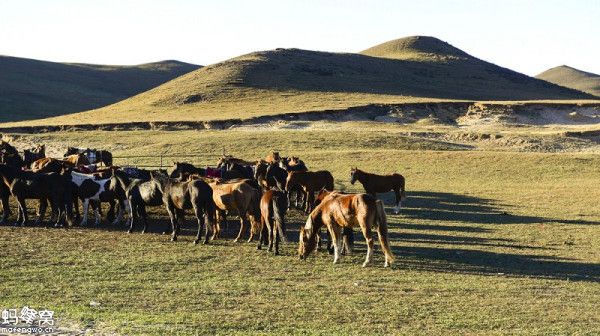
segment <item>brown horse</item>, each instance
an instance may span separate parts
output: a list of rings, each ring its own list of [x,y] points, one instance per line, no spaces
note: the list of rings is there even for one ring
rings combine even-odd
[[[395,173],[391,175],[378,175],[365,172],[356,168],[352,168],[350,175],[350,183],[353,184],[358,180],[363,186],[366,192],[376,197],[376,193],[381,193],[388,192],[392,190],[394,191],[396,199],[395,213],[398,214],[401,207],[401,202],[406,199],[405,192],[405,178],[401,175]]]
[[[334,179],[332,175],[329,171],[303,172],[302,171],[289,171],[286,181],[285,189],[288,193],[297,186],[300,186],[306,196],[304,208],[307,214],[311,211],[314,205],[314,193],[322,189],[333,190],[334,186]]]
[[[217,209],[218,219],[215,223],[212,239],[218,238],[220,233],[220,226],[221,222],[226,222],[226,212],[238,212],[240,219],[240,230],[234,242],[238,242],[241,238],[244,232],[249,216],[250,222],[250,237],[248,242],[252,241],[254,234],[258,233],[260,218],[260,191],[256,189],[251,185],[249,180],[234,180],[223,182],[216,180],[210,180],[206,180],[213,190],[213,199]]]
[[[309,215],[305,225],[300,229],[299,252],[300,259],[305,259],[314,250],[317,243],[317,235],[321,227],[325,225],[330,233],[334,242],[334,263],[338,263],[342,248],[342,228],[360,227],[367,243],[367,254],[363,267],[367,266],[372,260],[374,242],[371,236],[371,228],[375,226],[378,234],[380,244],[385,256],[384,268],[390,266],[394,258],[388,240],[388,234],[387,221],[382,202],[369,194],[344,194],[333,192],[326,196],[321,202]]]
[[[66,157],[62,160],[64,163],[66,167],[77,167],[83,165],[89,165],[90,163],[88,159],[83,153],[78,153],[80,154],[73,154]]]
[[[64,165],[62,160],[51,158],[43,158],[35,161],[31,164],[31,170],[34,172],[46,173],[53,172],[59,172],[63,169]]]
[[[279,162],[281,158],[279,152],[272,152],[271,154],[267,155],[265,159],[263,160],[270,164],[273,163]]]
[[[266,234],[269,247],[268,248],[269,253],[273,251],[273,244],[275,247],[275,255],[279,255],[279,244],[280,240],[284,242],[286,241],[285,234],[285,214],[288,207],[288,202],[287,195],[282,191],[274,189],[270,189],[265,192],[261,198],[260,207],[261,212],[260,233],[258,247],[260,250]]]

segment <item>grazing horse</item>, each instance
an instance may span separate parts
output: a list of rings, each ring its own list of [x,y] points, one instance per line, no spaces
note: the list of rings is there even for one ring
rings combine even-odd
[[[350,254],[353,248],[354,244],[354,233],[352,229],[348,227],[344,227],[342,231],[343,243],[343,248],[341,252],[343,254]],[[347,193],[336,191],[331,191],[323,189],[317,193],[314,204],[315,207],[319,205],[324,199],[332,193],[343,194]],[[330,254],[333,254],[333,245],[332,238],[330,232],[326,229],[327,239],[327,249]],[[318,235],[319,240],[318,243],[318,247],[320,249],[321,239]]]
[[[305,225],[300,228],[299,253],[300,259],[305,259],[314,250],[317,243],[317,235],[323,224],[327,227],[334,241],[334,264],[338,263],[341,255],[342,245],[341,233],[343,228],[348,227],[359,226],[365,238],[367,245],[367,255],[362,267],[365,267],[371,263],[374,244],[371,234],[371,228],[376,227],[380,244],[385,256],[384,268],[390,266],[394,258],[388,240],[388,234],[387,221],[382,202],[369,194],[342,194],[333,191],[321,201],[309,215]]]
[[[395,173],[391,175],[378,175],[365,172],[356,168],[352,168],[350,174],[350,183],[353,184],[358,180],[363,186],[366,192],[376,197],[376,193],[384,193],[393,190],[395,194],[396,200],[395,213],[398,214],[401,207],[401,202],[406,199],[405,192],[405,178],[401,175]]]
[[[113,162],[113,157],[111,152],[105,150],[101,150],[86,148],[87,149],[73,147],[69,147],[64,155],[66,157],[75,154],[83,154],[86,158],[89,163],[86,164],[96,164],[101,163],[105,166],[112,166]]]
[[[55,226],[59,226],[63,215],[66,214],[67,225],[71,225],[71,199],[72,192],[70,189],[70,176],[66,174],[52,173],[48,174],[42,173],[36,173],[18,170],[5,164],[0,164],[0,177],[1,181],[12,195],[17,199],[18,205],[18,214],[16,224],[24,227],[28,220],[26,203],[26,199],[39,199],[38,217],[35,223],[37,225],[43,221],[49,200],[52,211],[52,217],[56,216]]]
[[[285,214],[288,207],[288,202],[287,195],[283,192],[279,190],[269,189],[262,195],[260,203],[261,216],[259,241],[257,249],[261,249],[263,241],[266,235],[269,247],[268,248],[269,253],[273,251],[273,244],[275,247],[275,255],[279,255],[279,244],[280,240],[286,243],[285,232]]]
[[[198,244],[200,240],[203,226],[206,233],[202,244],[208,243],[209,235],[209,227],[214,221],[215,205],[213,201],[213,192],[211,187],[202,179],[191,180],[182,182],[157,174],[157,176],[153,176],[153,180],[158,183],[159,189],[163,196],[163,203],[166,208],[170,218],[172,229],[172,234],[171,241],[176,241],[179,230],[179,221],[184,218],[185,209],[193,209],[198,222],[198,232],[193,244]]]
[[[221,222],[226,222],[226,212],[237,212],[240,218],[240,230],[234,242],[238,242],[241,238],[245,230],[246,224],[250,219],[250,237],[248,242],[252,241],[254,234],[258,232],[258,228],[260,220],[260,191],[248,180],[235,180],[226,182],[212,181],[208,183],[213,190],[213,199],[216,206],[219,219],[215,224],[212,239],[218,238],[220,231],[220,226]]]
[[[334,180],[332,174],[328,171],[304,172],[290,171],[287,176],[285,189],[288,193],[294,188],[298,186],[302,189],[306,196],[305,206],[304,208],[307,214],[312,210],[314,201],[314,193],[322,189],[333,190],[334,186]]]
[[[30,168],[31,168],[32,163],[40,159],[42,159],[46,157],[45,152],[45,145],[38,145],[32,149],[28,149],[24,150],[23,155],[23,162],[25,167]]]

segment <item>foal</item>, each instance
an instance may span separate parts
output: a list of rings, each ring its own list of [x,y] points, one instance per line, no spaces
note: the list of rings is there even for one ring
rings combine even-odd
[[[356,168],[352,168],[350,175],[350,183],[353,184],[358,180],[363,186],[366,192],[376,197],[376,193],[383,193],[392,190],[394,191],[396,199],[395,213],[398,214],[401,207],[401,202],[406,199],[405,192],[405,178],[401,175],[396,173],[389,175],[378,175],[365,172]]]

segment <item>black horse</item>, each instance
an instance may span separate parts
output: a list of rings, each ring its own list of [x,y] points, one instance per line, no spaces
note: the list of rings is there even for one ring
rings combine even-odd
[[[71,177],[70,173],[36,173],[17,170],[5,164],[0,164],[0,178],[11,194],[16,197],[18,204],[18,213],[16,225],[24,226],[28,220],[25,199],[39,199],[38,217],[35,223],[37,226],[43,221],[49,200],[52,211],[52,217],[56,217],[55,226],[60,226],[63,215],[65,215],[68,226],[72,225],[72,202]]]
[[[28,168],[31,169],[31,164],[36,161],[40,159],[42,159],[46,157],[45,150],[45,145],[38,145],[34,148],[30,149],[25,149],[23,153],[23,166]]]
[[[268,187],[275,187],[281,190],[285,190],[288,173],[286,170],[275,163],[268,165],[266,172],[265,178]],[[293,186],[288,194],[288,205],[291,206],[292,204],[292,194],[296,195],[294,204],[297,208],[300,204],[305,209],[305,204],[306,198],[302,189],[297,185]]]
[[[158,187],[163,196],[163,203],[166,208],[170,218],[172,229],[172,235],[171,240],[176,242],[179,231],[179,219],[183,220],[185,209],[193,208],[196,217],[198,222],[198,229],[197,236],[194,242],[195,245],[200,241],[202,228],[205,227],[205,237],[202,244],[208,243],[209,239],[209,228],[214,222],[214,218],[216,207],[212,195],[212,189],[207,183],[200,179],[185,181],[177,181],[162,175],[153,176],[153,180],[158,183]]]

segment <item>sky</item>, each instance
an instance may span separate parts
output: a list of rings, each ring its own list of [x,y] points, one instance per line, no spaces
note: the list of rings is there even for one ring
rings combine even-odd
[[[314,0],[194,1],[190,0],[148,1],[123,0],[0,0],[0,54],[61,62],[112,64],[136,64],[172,59],[203,65],[211,64],[254,51],[281,47],[340,52],[357,52],[386,41],[411,35],[424,35],[437,37],[478,58],[530,75],[535,75],[551,67],[565,64],[583,70],[600,74],[600,0],[502,0],[492,1],[484,0],[408,1]]]

